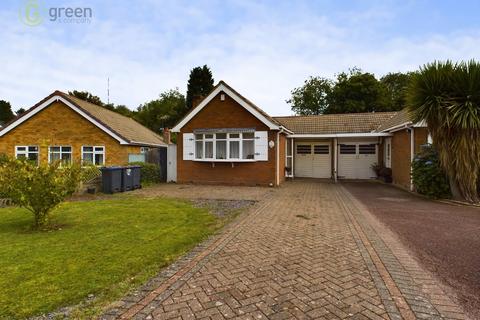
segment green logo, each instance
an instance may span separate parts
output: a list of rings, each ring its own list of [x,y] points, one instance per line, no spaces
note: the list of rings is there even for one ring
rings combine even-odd
[[[37,26],[43,22],[43,18],[41,13],[42,9],[41,5],[38,2],[38,0],[27,0],[24,5],[20,8],[19,17],[21,21],[25,24],[29,26]]]

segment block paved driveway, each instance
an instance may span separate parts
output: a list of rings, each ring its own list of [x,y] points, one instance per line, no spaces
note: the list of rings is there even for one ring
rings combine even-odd
[[[126,297],[105,314],[101,319],[323,319],[465,319],[463,312],[438,284],[436,280],[421,268],[390,231],[383,227],[342,185],[305,180],[286,183],[259,202],[247,213],[243,214],[220,234],[200,246],[134,293]]]

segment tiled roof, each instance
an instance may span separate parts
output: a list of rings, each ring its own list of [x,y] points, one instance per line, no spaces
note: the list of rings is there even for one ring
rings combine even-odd
[[[58,91],[56,92],[85,111],[91,116],[103,124],[130,143],[135,144],[158,145],[166,145],[164,142],[162,137],[129,117],[127,117],[97,105],[88,102],[70,95]]]
[[[382,123],[377,130],[377,131],[381,132],[397,126],[409,123],[411,123],[411,120],[407,111],[403,110],[398,112],[397,113],[397,114],[390,119]]]
[[[392,117],[396,116],[398,112],[374,112],[370,113],[331,114],[323,115],[299,116],[293,116],[273,117],[284,126],[296,134],[327,134],[350,133],[363,133],[376,132],[382,123],[389,121]]]
[[[134,120],[130,118],[109,110],[102,107],[85,101],[57,90],[36,104],[21,115],[17,117],[0,129],[1,134],[2,130],[6,130],[8,126],[13,125],[19,120],[25,117],[30,117],[34,111],[51,98],[57,96],[61,96],[99,123],[109,131],[118,136],[130,144],[152,146],[166,145],[162,137]],[[18,125],[22,122],[18,122]]]

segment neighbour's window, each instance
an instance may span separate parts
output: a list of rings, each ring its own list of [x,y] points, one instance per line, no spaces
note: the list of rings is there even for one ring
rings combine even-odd
[[[296,148],[297,154],[311,154],[311,145],[297,145]]]
[[[103,146],[82,146],[82,164],[91,164],[95,165],[100,166],[105,164],[105,147]]]
[[[148,147],[141,147],[140,149],[140,153],[143,154],[149,153],[147,152],[151,149]]]
[[[244,133],[215,133],[195,134],[195,159],[203,159],[207,160],[216,159],[220,160],[241,159],[255,159],[255,136],[254,132],[246,132]]]
[[[360,144],[359,147],[359,154],[376,154],[376,145],[374,144]]]
[[[17,159],[27,159],[37,164],[38,166],[39,158],[39,147],[37,146],[16,146],[15,149],[15,155]]]
[[[340,144],[340,154],[356,154],[356,145]]]
[[[329,145],[314,145],[314,154],[329,154]]]
[[[72,159],[72,147],[70,146],[49,146],[49,163],[52,163],[56,161],[60,161],[64,163],[71,163]]]

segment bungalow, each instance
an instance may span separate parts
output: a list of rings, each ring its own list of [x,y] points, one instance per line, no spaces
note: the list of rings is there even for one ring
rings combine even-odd
[[[67,161],[75,161],[100,165],[122,165],[128,163],[130,159],[136,158],[150,148],[164,148],[168,146],[160,136],[130,118],[77,98],[59,91],[55,91],[18,117],[5,125],[0,131],[0,153],[19,158],[27,158],[42,164],[58,160]]]
[[[379,163],[392,169],[393,182],[406,188],[411,188],[410,165],[414,155],[427,140],[428,133],[425,125],[412,123],[405,112],[390,112],[274,117],[270,116],[223,81],[219,81],[210,94],[197,104],[171,131],[178,133],[177,142],[177,181],[181,183],[267,185],[278,186],[287,178],[300,177],[304,178],[345,179],[371,179],[376,177],[372,168],[372,164]]]

